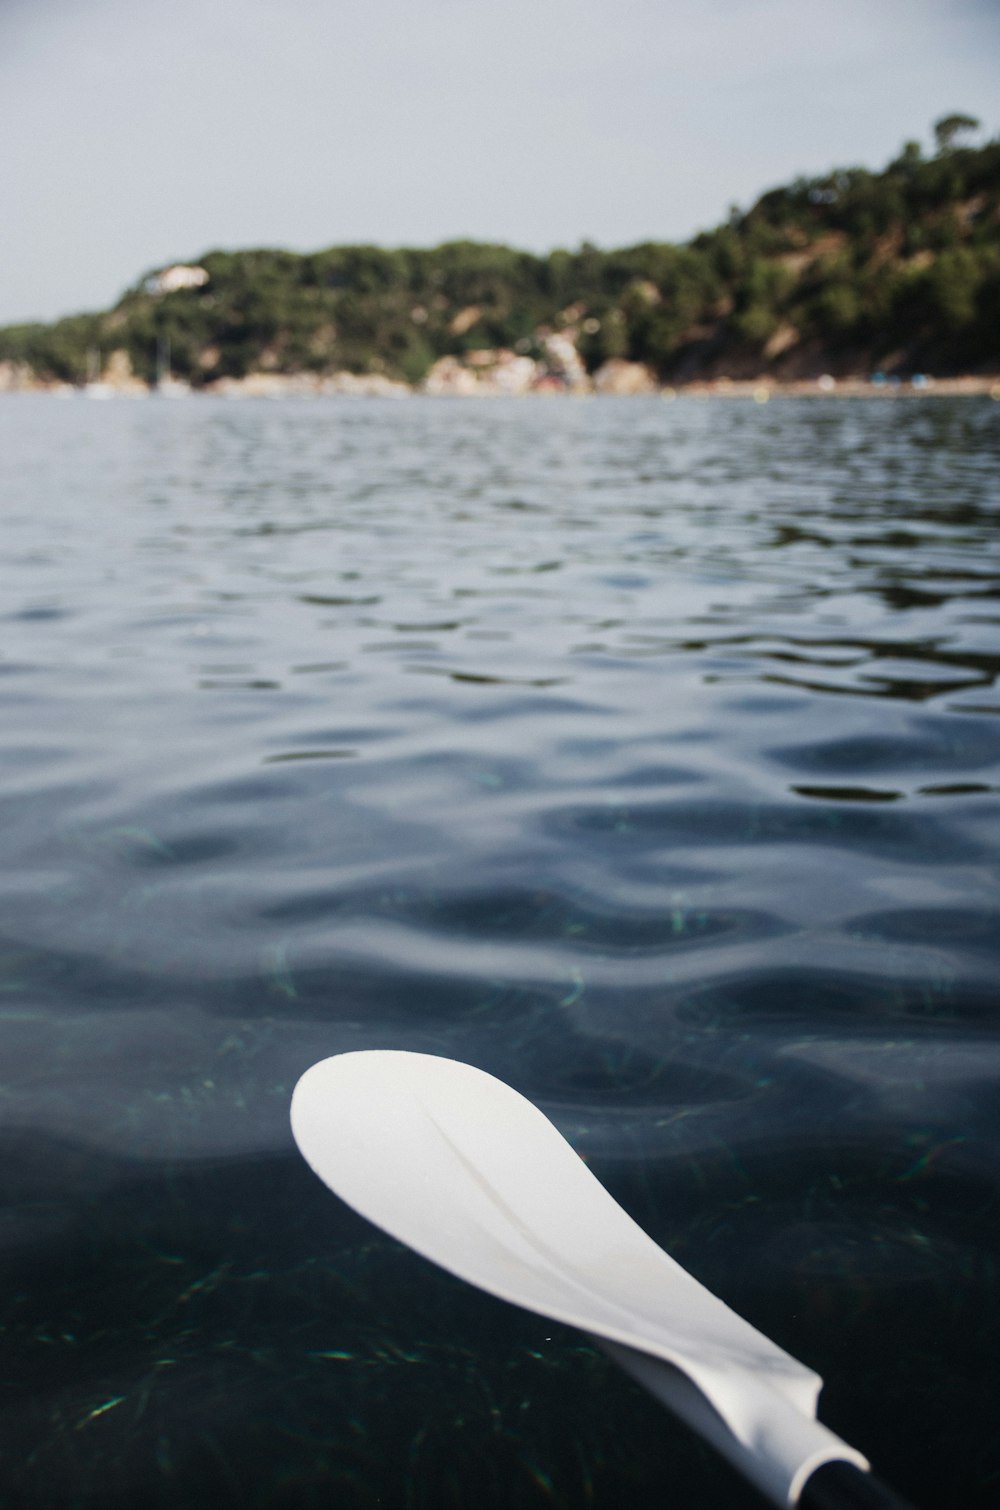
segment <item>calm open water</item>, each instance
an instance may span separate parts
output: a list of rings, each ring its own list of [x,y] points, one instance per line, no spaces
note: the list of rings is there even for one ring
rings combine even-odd
[[[494,1072],[540,1103],[634,1216],[701,1280],[826,1379],[821,1414],[925,1510],[968,1510],[1000,1504],[1000,690],[1000,407],[985,400],[703,402],[65,402],[31,396],[0,402],[0,859],[1,1502],[5,1508],[528,1510],[545,1506],[752,1510],[758,1497],[577,1335],[474,1293],[382,1237],[328,1194],[295,1153],[287,1126],[291,1086],[310,1062],[340,1050],[389,1046],[450,1054]]]

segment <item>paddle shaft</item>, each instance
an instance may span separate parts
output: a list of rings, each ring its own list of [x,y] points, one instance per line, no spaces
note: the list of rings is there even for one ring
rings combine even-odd
[[[869,1473],[844,1460],[825,1463],[809,1477],[799,1498],[797,1510],[914,1510],[911,1505]]]
[[[744,1475],[781,1510],[794,1503],[796,1510],[915,1510],[909,1503],[872,1476],[859,1453],[856,1462],[848,1460],[853,1449],[840,1442],[844,1457],[837,1453],[838,1439],[826,1433],[831,1451],[827,1460],[812,1470],[797,1489],[791,1486],[792,1502],[755,1472],[753,1460],[687,1377],[661,1360],[593,1335],[591,1339],[636,1381]]]

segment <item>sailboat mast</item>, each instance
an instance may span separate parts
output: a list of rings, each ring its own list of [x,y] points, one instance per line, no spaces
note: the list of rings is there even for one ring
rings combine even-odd
[[[157,360],[157,386],[162,387],[170,378],[170,341],[168,336],[162,336],[158,339]]]

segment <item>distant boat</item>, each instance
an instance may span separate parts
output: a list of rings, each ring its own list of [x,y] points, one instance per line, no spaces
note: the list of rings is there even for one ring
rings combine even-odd
[[[89,348],[87,359],[87,377],[82,389],[84,396],[88,398],[104,400],[113,397],[115,392],[113,385],[101,379],[102,362],[100,348]]]
[[[158,342],[156,379],[154,391],[159,397],[176,398],[188,396],[191,392],[190,384],[172,376],[170,368],[170,342],[168,337],[161,337]]]

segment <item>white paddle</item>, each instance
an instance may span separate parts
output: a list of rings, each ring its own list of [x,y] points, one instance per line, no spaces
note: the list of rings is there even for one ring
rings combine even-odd
[[[340,1054],[310,1067],[294,1090],[291,1112],[293,1134],[306,1161],[332,1190],[367,1219],[457,1276],[505,1300],[588,1332],[629,1372],[678,1413],[777,1505],[813,1510],[907,1510],[901,1501],[870,1476],[866,1459],[814,1419],[821,1379],[729,1309],[658,1247],[611,1197],[549,1120],[521,1094],[483,1071],[449,1059],[415,1053],[377,1050]]]

